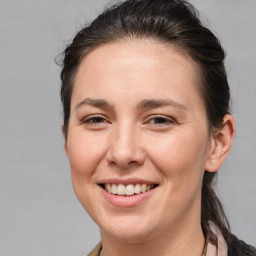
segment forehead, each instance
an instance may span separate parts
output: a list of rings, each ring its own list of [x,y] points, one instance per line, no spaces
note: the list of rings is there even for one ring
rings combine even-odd
[[[130,40],[120,40],[103,44],[93,49],[87,53],[81,62],[78,69],[78,73],[82,73],[93,70],[95,72],[99,71],[103,71],[109,68],[113,65],[120,64],[117,62],[122,62],[122,65],[128,64],[127,65],[130,69],[132,64],[138,69],[143,70],[143,68],[161,68],[172,65],[173,67],[178,65],[182,66],[188,70],[193,72],[196,78],[197,72],[197,66],[194,62],[184,50],[174,45],[148,39],[136,39]],[[106,67],[106,64],[111,65]]]
[[[98,93],[104,94],[112,89],[133,92],[136,94],[141,92],[145,95],[154,93],[157,89],[165,94],[172,86],[181,97],[184,91],[192,91],[199,95],[199,77],[196,64],[184,53],[173,46],[148,40],[134,40],[132,41],[118,41],[101,45],[90,52],[84,57],[79,67],[75,78],[73,94],[79,95],[86,94],[92,95]],[[85,98],[87,95],[83,95]]]

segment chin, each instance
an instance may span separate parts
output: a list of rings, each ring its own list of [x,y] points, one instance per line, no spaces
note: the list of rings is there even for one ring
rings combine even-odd
[[[104,224],[104,225],[100,227],[101,233],[103,233],[107,234],[115,239],[120,240],[124,240],[125,242],[129,241],[131,243],[135,243],[142,242],[142,241],[150,236],[150,234],[154,233],[153,231],[152,222],[151,224],[146,221],[145,222],[145,217],[140,216],[122,216],[124,217],[119,217],[118,220],[109,220],[108,225]]]

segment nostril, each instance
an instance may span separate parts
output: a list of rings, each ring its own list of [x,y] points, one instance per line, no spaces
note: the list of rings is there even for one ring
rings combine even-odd
[[[114,167],[115,166],[119,167],[119,169],[124,170],[126,170],[136,166],[140,165],[140,163],[136,161],[132,160],[134,161],[125,161],[111,160],[110,162],[109,160],[109,165]]]

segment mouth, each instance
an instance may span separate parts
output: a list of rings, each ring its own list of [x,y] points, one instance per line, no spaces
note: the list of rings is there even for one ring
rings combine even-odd
[[[152,190],[159,186],[157,185],[159,184],[118,184],[106,183],[102,183],[104,184],[99,184],[101,187],[109,193],[114,195],[121,196],[132,196],[148,192],[150,190]]]

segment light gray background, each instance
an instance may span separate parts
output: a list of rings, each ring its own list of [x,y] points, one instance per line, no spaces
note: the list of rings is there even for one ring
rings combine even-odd
[[[102,0],[0,0],[0,256],[74,256],[85,255],[100,239],[97,227],[89,218],[74,196],[70,179],[69,165],[63,150],[63,141],[61,133],[61,111],[59,97],[60,82],[59,77],[60,68],[54,64],[54,57],[63,50],[66,43],[70,41],[81,26],[101,12],[108,1]],[[256,0],[194,0],[193,2],[202,13],[204,22],[218,35],[227,52],[227,68],[233,96],[233,112],[236,119],[237,133],[233,148],[230,155],[219,174],[219,193],[223,201],[234,232],[241,238],[250,243],[256,245],[256,188],[255,184],[256,174],[255,162],[256,156],[256,30]]]

